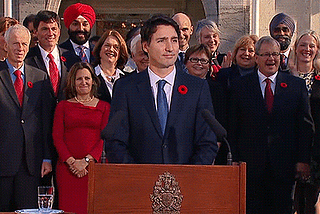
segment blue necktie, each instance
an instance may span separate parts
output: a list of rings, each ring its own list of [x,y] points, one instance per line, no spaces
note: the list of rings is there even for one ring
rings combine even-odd
[[[82,62],[88,62],[88,60],[84,50],[86,48],[83,46],[78,46],[79,51],[80,49],[79,56]]]
[[[163,135],[165,133],[165,129],[167,120],[168,112],[168,105],[166,95],[164,89],[164,85],[165,87],[166,81],[164,80],[159,80],[158,82],[158,86],[157,101],[158,115],[162,131]]]

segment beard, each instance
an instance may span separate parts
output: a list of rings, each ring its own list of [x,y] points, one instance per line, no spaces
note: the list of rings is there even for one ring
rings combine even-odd
[[[88,31],[70,31],[70,29],[68,29],[69,38],[75,43],[79,45],[82,45],[87,42],[91,34],[91,31],[87,32]],[[84,39],[80,38],[77,37],[78,32],[79,33],[83,33],[84,35]]]
[[[274,35],[274,39],[275,39],[279,42],[281,51],[283,51],[287,49],[291,43],[291,37],[287,36],[279,35],[275,36]],[[279,41],[279,37],[280,38],[284,39],[284,41]]]

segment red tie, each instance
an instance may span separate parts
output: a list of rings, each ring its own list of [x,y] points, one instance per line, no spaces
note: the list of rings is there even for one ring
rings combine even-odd
[[[268,78],[265,79],[266,84],[265,93],[265,99],[268,112],[270,113],[272,112],[274,97],[271,87],[271,80]]]
[[[57,96],[59,84],[59,71],[55,62],[54,63],[54,59],[51,53],[48,54],[49,62],[49,66],[50,78],[55,95]]]
[[[14,83],[14,87],[20,104],[21,107],[23,103],[23,80],[21,75],[21,71],[20,70],[16,70],[14,73],[16,77],[16,79]]]

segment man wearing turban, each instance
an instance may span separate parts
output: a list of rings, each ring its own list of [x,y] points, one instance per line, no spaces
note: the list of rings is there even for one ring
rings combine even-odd
[[[89,5],[84,4],[80,3],[76,3],[68,7],[65,11],[63,16],[65,25],[68,30],[69,39],[62,43],[59,47],[70,50],[63,55],[66,59],[66,62],[68,69],[76,62],[82,61],[91,63],[94,60],[91,54],[93,47],[91,47],[88,40],[91,34],[91,30],[95,22],[96,18],[95,12],[93,8]]]
[[[272,19],[269,26],[270,35],[280,43],[280,51],[281,55],[280,66],[280,71],[288,72],[288,58],[290,51],[290,46],[293,34],[295,30],[295,23],[293,19],[289,16],[288,15],[283,13],[278,13],[280,14],[275,15]]]

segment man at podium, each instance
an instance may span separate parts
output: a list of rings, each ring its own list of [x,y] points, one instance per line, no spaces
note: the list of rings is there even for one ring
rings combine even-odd
[[[201,115],[202,109],[208,109],[213,112],[209,88],[206,81],[187,74],[175,66],[179,50],[179,26],[169,17],[162,15],[156,15],[145,22],[141,30],[142,48],[149,55],[150,66],[143,72],[118,80],[115,86],[109,121],[114,127],[103,133],[106,142],[107,160],[112,163],[143,163],[156,164],[160,163],[169,164],[212,164],[217,152],[216,136],[205,122]]]

